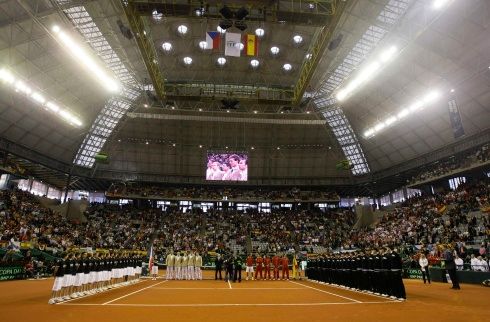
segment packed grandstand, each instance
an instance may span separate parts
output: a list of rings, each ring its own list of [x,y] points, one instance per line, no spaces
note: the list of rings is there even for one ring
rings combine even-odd
[[[196,209],[185,212],[177,207],[161,208],[141,207],[131,204],[92,203],[79,217],[70,220],[65,215],[42,204],[41,198],[19,189],[3,190],[0,194],[0,243],[3,263],[22,262],[29,277],[50,274],[55,259],[71,252],[90,252],[102,249],[111,250],[145,251],[153,244],[158,264],[165,265],[166,254],[172,250],[194,250],[204,254],[204,264],[212,267],[215,253],[232,253],[243,257],[251,253],[274,254],[278,253],[292,255],[296,253],[307,255],[386,247],[397,249],[401,254],[406,267],[414,266],[420,252],[426,252],[432,265],[440,264],[444,244],[453,244],[463,262],[461,269],[488,271],[488,237],[490,233],[490,182],[486,180],[478,183],[460,185],[457,189],[433,195],[418,195],[374,213],[380,216],[372,223],[362,228],[355,224],[359,219],[354,208],[318,208],[290,210],[279,209],[261,213],[255,209],[235,210]]]

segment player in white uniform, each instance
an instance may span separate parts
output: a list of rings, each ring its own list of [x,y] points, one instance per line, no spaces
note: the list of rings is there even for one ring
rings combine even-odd
[[[179,280],[182,279],[182,273],[181,266],[182,258],[180,255],[180,253],[177,253],[176,257],[175,255],[175,279]]]
[[[202,280],[202,273],[201,269],[202,265],[202,258],[196,251],[195,258],[195,271],[196,279],[201,280]]]
[[[191,251],[188,256],[188,264],[187,268],[188,272],[187,272],[189,281],[190,280],[194,280],[195,278],[194,268],[195,260],[194,252],[192,251]]]
[[[188,257],[186,253],[185,252],[182,258],[182,279],[188,279]]]
[[[166,258],[166,267],[167,265],[166,272],[166,279],[168,280],[175,279],[174,266],[175,268],[175,256],[173,255],[173,251],[170,251]]]

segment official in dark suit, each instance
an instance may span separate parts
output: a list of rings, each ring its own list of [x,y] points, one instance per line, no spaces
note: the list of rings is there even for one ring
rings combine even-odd
[[[223,260],[221,256],[222,255],[218,253],[215,260],[215,280],[217,280],[219,274],[219,280],[222,280],[222,276]]]
[[[456,272],[456,265],[454,259],[453,251],[452,247],[448,246],[448,247],[445,251],[443,256],[445,263],[445,267],[448,273],[452,283],[453,284],[452,289],[459,290],[460,288],[458,278]]]

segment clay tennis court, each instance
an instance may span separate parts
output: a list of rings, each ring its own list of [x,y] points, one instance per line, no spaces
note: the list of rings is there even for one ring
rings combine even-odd
[[[0,287],[1,321],[27,320],[48,321],[72,321],[76,322],[95,321],[179,321],[216,321],[222,319],[233,321],[332,321],[488,321],[490,289],[476,285],[462,285],[462,291],[452,291],[447,284],[434,283],[430,286],[416,280],[405,280],[408,300],[403,302],[395,301],[384,298],[305,281],[242,281],[242,283],[230,283],[208,279],[201,281],[188,281],[144,280],[138,284],[55,305],[47,305],[53,279],[42,280],[1,282]]]

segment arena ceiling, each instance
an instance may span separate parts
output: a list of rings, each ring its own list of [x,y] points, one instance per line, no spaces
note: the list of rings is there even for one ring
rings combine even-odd
[[[264,37],[259,41],[258,68],[250,67],[251,57],[225,57],[221,51],[203,50],[198,44],[205,39],[206,31],[215,30],[222,18],[214,8],[220,5],[215,1],[205,1],[208,15],[197,16],[194,7],[199,1],[181,1],[186,7],[169,6],[180,1],[134,1],[139,7],[137,17],[144,22],[145,42],[137,42],[139,31],[121,1],[9,0],[0,3],[0,68],[6,68],[16,77],[64,107],[80,119],[82,126],[73,125],[5,84],[0,85],[0,137],[66,164],[68,170],[74,162],[80,174],[94,178],[109,173],[119,173],[112,178],[124,179],[124,173],[168,178],[189,176],[197,178],[205,150],[246,150],[256,157],[255,180],[290,178],[293,185],[306,178],[354,180],[348,171],[337,171],[336,164],[346,157],[356,165],[357,175],[379,173],[486,131],[490,126],[490,31],[490,2],[482,0],[448,0],[442,8],[434,9],[432,1],[400,0],[334,1],[342,14],[338,17],[326,11],[331,9],[325,1],[252,1],[229,1],[233,11],[245,4],[250,12],[245,22],[251,34],[258,28],[264,29]],[[55,23],[98,56],[123,82],[126,94],[115,97],[99,85],[90,74],[73,59],[51,30]],[[335,95],[384,49],[392,45],[399,47],[399,53],[368,82],[343,101],[336,101]],[[368,138],[364,133],[420,98],[429,89],[438,89],[442,94],[434,104],[389,126]],[[466,136],[455,140],[449,118],[448,103],[452,98],[456,99]],[[364,46],[356,61],[338,77],[340,67],[368,32],[370,48]],[[94,164],[93,157],[97,151],[108,152],[111,162],[106,165]],[[235,108],[223,109],[224,98],[239,101]],[[120,24],[133,30],[131,40],[124,36]],[[173,44],[169,53],[161,49],[164,41]],[[181,24],[188,28],[186,35],[178,34]],[[227,58],[224,67],[216,64],[219,57]],[[183,57],[192,57],[192,65],[185,66]],[[296,34],[303,38],[299,45],[292,40]],[[280,53],[274,56],[269,49],[275,45]],[[154,8],[162,14],[161,19],[154,19]],[[292,68],[288,72],[282,68],[287,62]],[[258,3],[268,10],[257,11]],[[158,91],[163,84],[164,94]],[[298,7],[287,7],[286,2]]]

